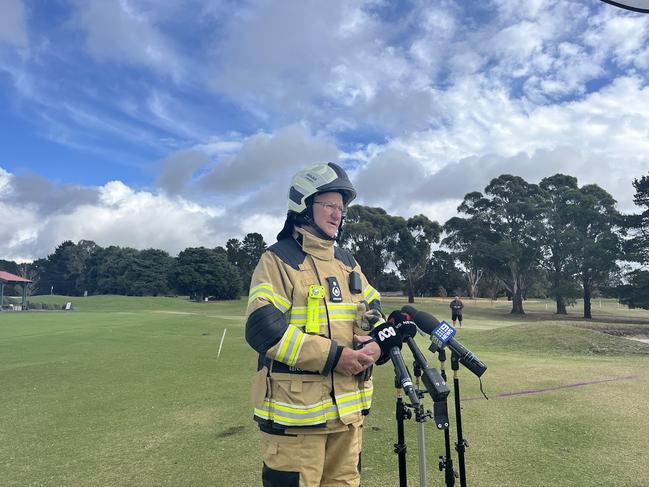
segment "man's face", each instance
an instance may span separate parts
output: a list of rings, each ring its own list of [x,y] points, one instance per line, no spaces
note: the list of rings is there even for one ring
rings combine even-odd
[[[328,235],[333,238],[337,233],[343,217],[343,198],[341,194],[337,192],[330,192],[316,195],[313,204],[313,214],[315,223]]]

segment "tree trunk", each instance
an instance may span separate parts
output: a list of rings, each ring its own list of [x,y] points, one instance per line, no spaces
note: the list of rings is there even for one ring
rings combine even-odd
[[[586,319],[592,319],[591,306],[591,293],[590,284],[589,280],[584,279],[583,286],[584,312],[583,317]]]
[[[414,294],[412,288],[413,287],[409,287],[408,292],[408,303],[413,303],[415,302],[414,298]]]
[[[513,293],[512,300],[512,307],[511,314],[525,314],[523,307],[522,291],[518,288],[514,294]]]
[[[472,300],[475,300],[476,288],[476,286],[471,283],[469,283],[469,293]]]
[[[512,270],[511,272],[512,276],[512,307],[511,314],[525,314],[523,307],[523,292],[524,290],[521,284],[520,275],[514,271],[514,266],[511,266]]]
[[[568,315],[567,314],[566,303],[564,298],[562,297],[564,296],[557,296],[556,299],[556,314]]]
[[[468,284],[469,292],[471,299],[475,300],[477,292],[477,287],[483,273],[483,269],[476,270],[470,269],[465,272]]]

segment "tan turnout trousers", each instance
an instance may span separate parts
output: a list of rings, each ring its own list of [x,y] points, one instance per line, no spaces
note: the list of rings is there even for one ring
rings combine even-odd
[[[264,487],[358,487],[360,483],[360,454],[362,447],[362,425],[349,425],[347,431],[324,434],[301,434],[294,436],[271,435],[261,432],[262,456],[264,464],[262,476]]]

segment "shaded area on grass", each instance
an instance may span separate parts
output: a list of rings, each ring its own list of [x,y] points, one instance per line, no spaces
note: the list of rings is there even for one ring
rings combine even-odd
[[[636,354],[649,355],[649,344],[629,340],[605,331],[609,329],[604,326],[600,328],[592,327],[576,326],[569,324],[547,322],[543,323],[528,323],[489,330],[480,333],[479,341],[481,346],[494,350],[525,351],[556,354],[557,353],[588,354]]]
[[[639,375],[631,375],[633,376],[618,377],[599,380],[588,381],[539,389],[535,389],[513,392],[504,392],[493,395],[490,397],[506,397],[523,396],[535,394],[539,394],[564,389],[577,388],[592,385],[616,381],[638,379]],[[474,396],[476,397],[461,398],[465,401],[479,400],[486,399],[482,396]]]

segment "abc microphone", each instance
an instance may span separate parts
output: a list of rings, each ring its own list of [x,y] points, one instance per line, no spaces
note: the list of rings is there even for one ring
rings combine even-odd
[[[452,326],[444,321],[441,322],[432,315],[423,311],[419,311],[411,306],[407,305],[402,307],[402,312],[408,316],[417,326],[422,331],[431,337],[432,344],[431,351],[435,351],[447,345],[458,357],[459,362],[461,363],[478,377],[482,377],[488,366],[481,361],[469,350],[454,338],[456,331]]]
[[[394,365],[396,380],[408,396],[412,405],[417,406],[421,403],[414,389],[411,378],[404,361],[400,349],[403,338],[394,325],[389,323],[383,322],[374,328],[369,334],[374,338],[381,348],[382,356],[389,356]]]

